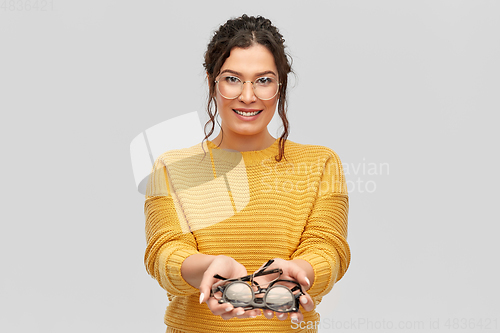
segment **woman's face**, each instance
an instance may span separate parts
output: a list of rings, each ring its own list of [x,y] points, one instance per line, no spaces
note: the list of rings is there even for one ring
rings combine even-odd
[[[224,139],[234,140],[249,139],[265,140],[271,137],[267,129],[268,125],[272,119],[275,112],[277,103],[280,95],[278,94],[269,100],[261,100],[254,93],[252,85],[250,82],[243,84],[243,90],[240,96],[234,99],[228,99],[222,96],[216,88],[216,99],[218,110],[222,121],[221,126],[224,134]],[[231,50],[230,55],[224,63],[216,80],[228,75],[238,77],[242,82],[249,81],[253,82],[257,79],[263,77],[271,77],[278,80],[278,73],[274,58],[272,54],[267,48],[260,44],[254,44],[248,48],[242,48],[236,47]],[[253,112],[260,111],[260,113],[254,116],[238,115],[236,111],[243,112]]]

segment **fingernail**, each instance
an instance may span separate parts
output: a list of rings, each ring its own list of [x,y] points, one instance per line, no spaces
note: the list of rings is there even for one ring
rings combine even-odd
[[[257,316],[253,315],[248,318],[257,318],[255,317]]]
[[[306,276],[305,279],[309,287],[311,285],[309,280]]]
[[[281,318],[286,314],[282,313],[279,315],[277,316],[280,318]]]
[[[308,301],[306,297],[302,297],[301,296],[300,301],[302,304],[307,304]]]
[[[227,312],[231,310],[233,308],[229,307],[228,307],[224,310]]]
[[[294,323],[298,322],[298,318],[295,316],[291,318],[291,321]]]
[[[201,304],[203,301],[204,297],[204,293],[202,293],[200,294],[199,303]]]
[[[238,315],[242,315],[246,312],[244,310],[240,310],[235,314]]]

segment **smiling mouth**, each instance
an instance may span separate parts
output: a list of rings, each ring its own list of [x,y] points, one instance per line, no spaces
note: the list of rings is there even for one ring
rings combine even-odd
[[[242,116],[254,116],[262,112],[262,110],[258,111],[248,112],[244,112],[233,109],[234,112]]]

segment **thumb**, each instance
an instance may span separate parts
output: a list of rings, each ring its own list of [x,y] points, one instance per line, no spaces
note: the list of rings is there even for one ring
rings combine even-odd
[[[305,291],[306,290],[310,288],[309,287],[311,286],[309,279],[308,279],[306,274],[305,271],[302,270],[298,275],[297,280],[301,285],[306,287]]]
[[[209,298],[205,295],[209,295],[206,290],[205,290],[200,287],[200,291],[199,302],[201,304],[207,300]]]
[[[290,275],[301,285],[306,287],[307,290],[310,286],[310,282],[308,278],[305,270],[301,268],[297,265],[292,265],[291,272],[290,270]]]
[[[212,285],[215,283],[214,278],[205,274],[204,275],[200,284],[199,289],[200,293],[199,302],[200,304],[204,302],[210,298],[211,290]]]

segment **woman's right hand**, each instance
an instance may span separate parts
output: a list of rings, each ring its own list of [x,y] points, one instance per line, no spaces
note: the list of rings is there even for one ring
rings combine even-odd
[[[247,275],[246,268],[231,257],[220,255],[216,257],[205,271],[199,288],[200,292],[200,303],[206,302],[212,313],[221,317],[226,320],[234,317],[241,318],[246,318],[255,317],[262,314],[261,310],[257,309],[245,311],[242,307],[235,308],[229,303],[219,304],[217,299],[210,296],[212,285],[221,280],[212,277],[216,274],[218,274],[228,279],[243,277]]]

